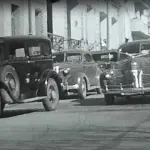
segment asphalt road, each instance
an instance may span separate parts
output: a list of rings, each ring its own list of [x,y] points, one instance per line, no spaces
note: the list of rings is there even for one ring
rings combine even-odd
[[[122,100],[118,100],[114,106],[107,106],[106,107],[101,95],[97,96],[89,96],[84,102],[80,103],[77,99],[61,100],[60,102],[59,109],[53,112],[45,112],[41,103],[35,103],[15,105],[10,107],[10,106],[6,108],[3,116],[0,120],[0,150],[150,150],[150,107],[149,98],[143,99],[137,99],[130,101]]]

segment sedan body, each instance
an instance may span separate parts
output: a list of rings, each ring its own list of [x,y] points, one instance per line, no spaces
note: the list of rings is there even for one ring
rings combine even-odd
[[[101,83],[102,88],[103,86],[103,91],[105,94],[105,100],[107,104],[113,104],[115,95],[116,96],[123,96],[127,97],[135,95],[140,95],[149,94],[150,92],[150,52],[149,54],[150,46],[150,41],[148,40],[139,40],[141,41],[136,41],[121,45],[118,50],[120,54],[124,53],[127,57],[125,59],[116,61],[112,63],[111,67],[107,70],[101,75],[102,78]]]
[[[81,87],[83,87],[83,82],[85,82],[86,90],[86,92],[91,90],[95,89],[99,89],[100,87],[99,76],[100,78],[100,70],[97,66],[97,65],[93,59],[92,55],[88,52],[73,50],[69,50],[71,51],[64,51],[53,54],[54,68],[55,71],[60,74],[60,77],[61,75],[63,85],[62,85],[64,89],[64,93],[67,92],[76,92],[80,94],[78,95],[82,95],[82,96],[80,96],[85,98],[86,93],[83,97],[83,90]]]

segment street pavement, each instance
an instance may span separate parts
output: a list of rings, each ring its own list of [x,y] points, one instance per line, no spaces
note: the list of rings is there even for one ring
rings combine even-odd
[[[0,150],[150,150],[150,104],[149,102],[150,98],[136,98],[132,100],[122,100],[118,99],[115,105],[111,106],[106,106],[103,99],[103,95],[89,95],[86,100],[81,103],[77,98],[72,98],[65,100],[61,100],[59,107],[56,111],[50,112],[45,112],[43,107],[41,103],[32,103],[8,106],[7,106],[1,119],[0,120]]]

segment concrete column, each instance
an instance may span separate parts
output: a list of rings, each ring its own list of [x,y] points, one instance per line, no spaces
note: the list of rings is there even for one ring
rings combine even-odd
[[[52,12],[52,4],[51,0],[47,0],[47,29],[49,33],[53,33],[53,25]]]
[[[0,35],[3,36],[4,36],[4,11],[3,13],[4,9],[3,4],[4,3],[0,2]]]
[[[62,2],[62,6],[64,9],[64,38],[65,36],[64,47],[66,49],[68,49],[68,16],[67,3],[69,1],[65,0],[62,0],[63,4]]]
[[[86,50],[87,50],[87,31],[88,33],[87,28],[87,6],[85,5],[83,5],[83,49]]]
[[[28,15],[29,29],[29,34],[33,34],[32,27],[32,13],[31,15],[32,11],[31,8],[32,10],[32,2],[31,1],[33,0],[28,0]]]
[[[111,27],[111,2],[109,1],[107,1],[107,47],[109,50],[110,46],[110,41]]]

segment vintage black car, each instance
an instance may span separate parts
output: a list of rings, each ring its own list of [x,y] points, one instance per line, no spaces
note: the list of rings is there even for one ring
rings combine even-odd
[[[64,94],[68,92],[73,92],[78,93],[80,98],[83,99],[85,99],[88,91],[90,91],[96,89],[99,94],[101,90],[100,85],[100,72],[101,72],[94,60],[90,52],[86,51],[73,50],[69,50],[67,51],[57,52],[53,54],[54,68],[57,73],[59,73],[62,79]]]
[[[103,71],[106,69],[110,68],[110,64],[114,61],[117,61],[118,57],[118,50],[107,50],[105,51],[95,51],[91,52],[93,57],[95,61],[98,65],[99,68]]]
[[[105,100],[107,104],[113,104],[116,96],[123,96],[128,98],[135,95],[141,95],[150,94],[150,44],[150,40],[138,40],[140,41],[135,41],[131,42],[121,45],[118,49],[119,53],[122,54],[126,55],[125,59],[112,63],[110,69],[106,70],[101,76],[101,85],[103,89],[103,91],[105,95]]]
[[[57,108],[59,100],[59,96],[61,89],[61,79],[55,71],[53,71],[53,67],[51,49],[51,43],[49,39],[45,37],[29,36],[9,36],[5,37],[0,37],[0,97],[1,111],[3,111],[5,104],[20,103],[24,102],[37,100],[41,99],[45,108],[47,111],[54,110]]]

